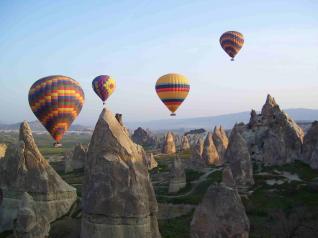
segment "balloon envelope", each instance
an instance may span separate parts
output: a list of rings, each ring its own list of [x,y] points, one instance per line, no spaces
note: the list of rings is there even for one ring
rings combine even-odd
[[[50,76],[40,79],[34,83],[30,89],[28,98],[30,106],[34,114],[51,135],[57,143],[63,138],[65,132],[67,131],[74,120],[77,117],[81,110],[84,102],[84,93],[78,82],[71,78],[65,76],[58,75],[54,76]]]
[[[98,96],[100,97],[103,102],[105,102],[114,91],[116,87],[116,83],[114,79],[110,76],[106,75],[100,75],[93,80],[92,85],[93,89]]]
[[[188,79],[184,76],[179,74],[170,73],[172,74],[167,74],[161,77],[157,80],[155,88],[157,93],[157,94],[161,100],[172,113],[171,115],[175,115],[175,112],[185,99],[189,93],[190,87]]]
[[[244,38],[243,34],[240,33],[235,31],[226,31],[220,38],[220,43],[225,52],[234,60],[234,58],[240,50],[242,47],[244,43]]]

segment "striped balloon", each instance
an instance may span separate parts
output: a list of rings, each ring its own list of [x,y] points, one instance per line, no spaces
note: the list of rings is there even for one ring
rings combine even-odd
[[[116,83],[114,79],[110,76],[106,75],[100,75],[93,80],[92,85],[93,89],[98,96],[100,97],[103,102],[105,102],[114,91],[116,87]]]
[[[171,116],[176,116],[175,112],[185,99],[189,93],[190,87],[188,79],[184,76],[179,74],[166,74],[158,79],[155,87],[157,94],[161,100],[171,112]]]
[[[84,93],[78,82],[66,76],[57,75],[55,76],[50,76],[40,79],[34,83],[30,89],[28,98],[30,106],[34,114],[51,135],[58,144],[63,137],[64,134],[81,111],[84,101]]]
[[[244,43],[244,38],[243,34],[240,33],[235,31],[229,31],[222,34],[222,36],[220,38],[220,43],[225,52],[233,59],[230,60],[234,61],[234,58],[238,52],[239,52],[242,47]]]

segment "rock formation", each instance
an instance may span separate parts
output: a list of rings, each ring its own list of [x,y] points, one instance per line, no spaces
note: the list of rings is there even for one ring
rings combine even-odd
[[[183,164],[182,163],[181,159],[177,156],[176,157],[174,160],[173,165],[170,172],[170,177],[168,193],[175,193],[186,186],[186,177]]]
[[[150,146],[154,146],[156,145],[156,141],[154,137],[152,136],[150,132],[143,129],[144,128],[138,127],[134,132],[131,138],[132,138],[133,142],[140,145],[149,147]]]
[[[247,187],[254,184],[253,173],[253,167],[249,152],[248,147],[246,142],[239,132],[236,125],[232,130],[227,150],[225,154],[225,161],[228,163],[231,170],[237,186],[242,187]]]
[[[162,147],[162,153],[167,154],[172,154],[176,153],[176,149],[174,136],[172,132],[169,131],[166,135],[165,138],[165,140]]]
[[[203,160],[205,161],[207,165],[219,165],[220,163],[219,156],[213,141],[212,137],[212,133],[209,132],[204,142],[204,146],[202,156]]]
[[[250,155],[253,160],[260,161],[267,165],[280,165],[293,162],[294,161],[301,158],[301,150],[304,133],[302,129],[284,112],[279,107],[273,98],[268,94],[266,102],[263,107],[261,114],[258,114],[252,109],[250,121],[247,125],[241,124],[236,127],[248,144]]]
[[[65,166],[65,170],[64,168],[65,173],[70,172],[74,170],[80,169],[84,168],[84,164],[86,160],[87,149],[81,144],[77,144],[79,145],[76,145],[72,153],[67,154],[65,157],[65,162],[64,160]]]
[[[32,194],[35,204],[37,214],[43,215],[49,222],[53,221],[67,213],[77,197],[76,193],[76,189],[67,184],[55,171],[43,157],[34,141],[31,130],[27,122],[23,122],[20,127],[19,141],[18,145],[9,147],[5,157],[0,160],[0,184],[3,194],[3,200],[0,209],[0,231],[8,230],[13,228],[13,220],[16,218],[21,196],[25,192]]]
[[[81,238],[106,238],[110,237],[131,238],[137,238],[141,237],[150,238],[155,238],[160,237],[156,216],[158,208],[154,192],[143,157],[141,147],[134,144],[125,132],[112,113],[105,108],[101,114],[97,123],[89,146],[83,188]]]
[[[115,117],[119,123],[124,129],[124,131],[128,134],[126,135],[130,135],[130,132],[129,131],[125,126],[123,122],[123,119],[122,114],[117,113],[116,112]]]
[[[0,159],[4,157],[6,153],[7,147],[7,145],[5,144],[0,144]]]
[[[184,151],[188,151],[190,148],[190,144],[187,136],[183,135],[185,136],[182,136],[181,143],[181,150]]]
[[[49,236],[50,225],[46,217],[38,213],[33,198],[29,194],[25,192],[22,196],[17,213],[17,218],[14,224],[14,234],[16,238],[45,238]]]
[[[223,161],[224,159],[224,155],[229,143],[228,138],[225,131],[224,130],[222,126],[218,127],[215,127],[213,133],[212,137],[220,159],[220,161]]]
[[[192,151],[192,158],[195,159],[200,159],[201,161],[202,157],[203,150],[204,146],[204,143],[202,138],[199,138],[197,141],[197,142],[193,148]]]
[[[191,223],[191,238],[207,238],[222,237],[226,238],[230,237],[241,238],[249,238],[249,221],[240,197],[236,189],[227,185],[227,181],[224,181],[220,184],[210,186],[201,203],[197,207],[194,213]]]
[[[234,188],[236,187],[236,184],[234,179],[233,176],[231,169],[229,166],[225,166],[224,170],[223,168],[222,179],[222,184],[223,182],[226,186]]]
[[[147,162],[148,170],[151,170],[159,166],[158,165],[158,164],[154,157],[153,153],[151,153],[145,156],[147,156]]]
[[[303,158],[304,162],[308,164],[314,169],[318,169],[318,121],[314,121],[316,122],[313,122],[310,128],[304,138],[303,149]]]

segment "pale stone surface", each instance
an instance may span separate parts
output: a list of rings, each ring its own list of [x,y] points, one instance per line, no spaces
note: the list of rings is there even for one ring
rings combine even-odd
[[[126,128],[123,122],[123,115],[119,113],[117,113],[116,112],[115,117],[119,123],[123,128],[126,134],[130,136],[130,132],[129,132],[128,128]]]
[[[316,169],[318,169],[318,121],[314,121],[316,122],[313,122],[310,128],[304,138],[303,149],[303,161],[311,166],[311,168]]]
[[[212,133],[209,132],[204,142],[204,144],[202,156],[203,160],[205,161],[207,165],[220,165],[221,161],[220,161],[218,153],[213,141],[212,137]]]
[[[9,230],[13,228],[13,220],[16,218],[21,196],[25,192],[31,193],[34,200],[37,213],[44,216],[49,222],[53,221],[67,213],[77,197],[76,193],[76,189],[66,183],[55,171],[43,157],[34,141],[31,130],[27,122],[23,122],[20,127],[19,143],[8,148],[6,155],[0,162],[0,184],[3,194],[3,200],[0,209],[0,231]]]
[[[227,149],[229,141],[225,131],[222,126],[218,127],[215,127],[213,133],[212,137],[219,156],[220,161],[222,161],[223,162],[226,149]]]
[[[232,171],[230,167],[229,166],[225,166],[224,170],[223,168],[222,179],[222,183],[229,187],[235,188],[236,187],[236,183],[233,177]]]
[[[176,149],[175,140],[173,133],[169,131],[166,135],[165,138],[162,148],[162,153],[167,154],[172,154],[176,153]]]
[[[191,222],[191,238],[227,238],[231,237],[242,238],[249,238],[249,221],[239,195],[236,189],[229,187],[222,183],[217,185],[211,185],[209,188],[202,201],[195,210],[193,218]]]
[[[170,178],[168,192],[171,193],[175,193],[186,186],[186,177],[183,164],[181,160],[177,155],[174,160],[173,165],[170,172]]]
[[[253,173],[253,167],[248,148],[246,141],[244,140],[236,126],[232,130],[231,134],[228,147],[225,155],[225,159],[231,169],[234,178],[237,186],[242,187],[249,186],[254,184]]]
[[[0,159],[4,157],[6,153],[7,147],[7,145],[5,144],[0,144]]]
[[[181,150],[184,151],[188,151],[190,148],[190,144],[187,136],[183,135],[185,136],[182,136],[181,143]]]
[[[159,166],[158,165],[158,164],[154,157],[153,153],[150,153],[145,156],[147,156],[147,160],[148,170],[151,170]]]
[[[112,113],[105,108],[101,114],[95,128],[89,147],[83,189],[82,221],[81,234],[81,238],[106,238],[111,237],[126,238],[155,238],[160,237],[156,216],[158,208],[153,188],[148,173],[147,167],[143,159],[142,149],[132,142]]]
[[[68,154],[64,157],[64,165],[65,163],[64,172],[66,173],[71,172],[78,169],[83,169],[84,167],[85,162],[87,153],[87,148],[86,148],[81,144],[79,144],[75,146],[73,152]]]
[[[197,141],[197,142],[193,148],[192,149],[192,157],[193,159],[197,159],[201,160],[202,159],[202,155],[204,146],[204,142],[202,138],[199,138]]]

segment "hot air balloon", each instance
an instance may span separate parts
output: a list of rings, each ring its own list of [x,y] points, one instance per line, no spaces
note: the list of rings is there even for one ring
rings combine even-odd
[[[238,52],[239,52],[242,47],[244,43],[244,38],[243,34],[240,33],[235,31],[226,31],[220,38],[220,43],[225,52],[231,57],[231,61],[234,61],[234,58]]]
[[[175,112],[185,99],[189,93],[190,87],[188,79],[184,76],[179,74],[170,73],[172,74],[167,74],[161,77],[157,80],[155,88],[157,93],[157,94],[161,100],[171,112],[171,116],[176,116]]]
[[[63,137],[65,132],[67,131],[74,120],[77,117],[81,110],[84,102],[84,93],[78,82],[71,78],[64,76],[56,75],[42,78],[35,82],[30,89],[28,98],[29,100],[29,104],[34,114],[51,135],[56,142],[55,147],[61,146],[60,142]]]
[[[106,75],[100,75],[93,80],[92,85],[93,89],[98,96],[100,97],[103,102],[104,105],[105,103],[105,102],[114,91],[116,87],[116,83],[114,79],[110,76]]]

